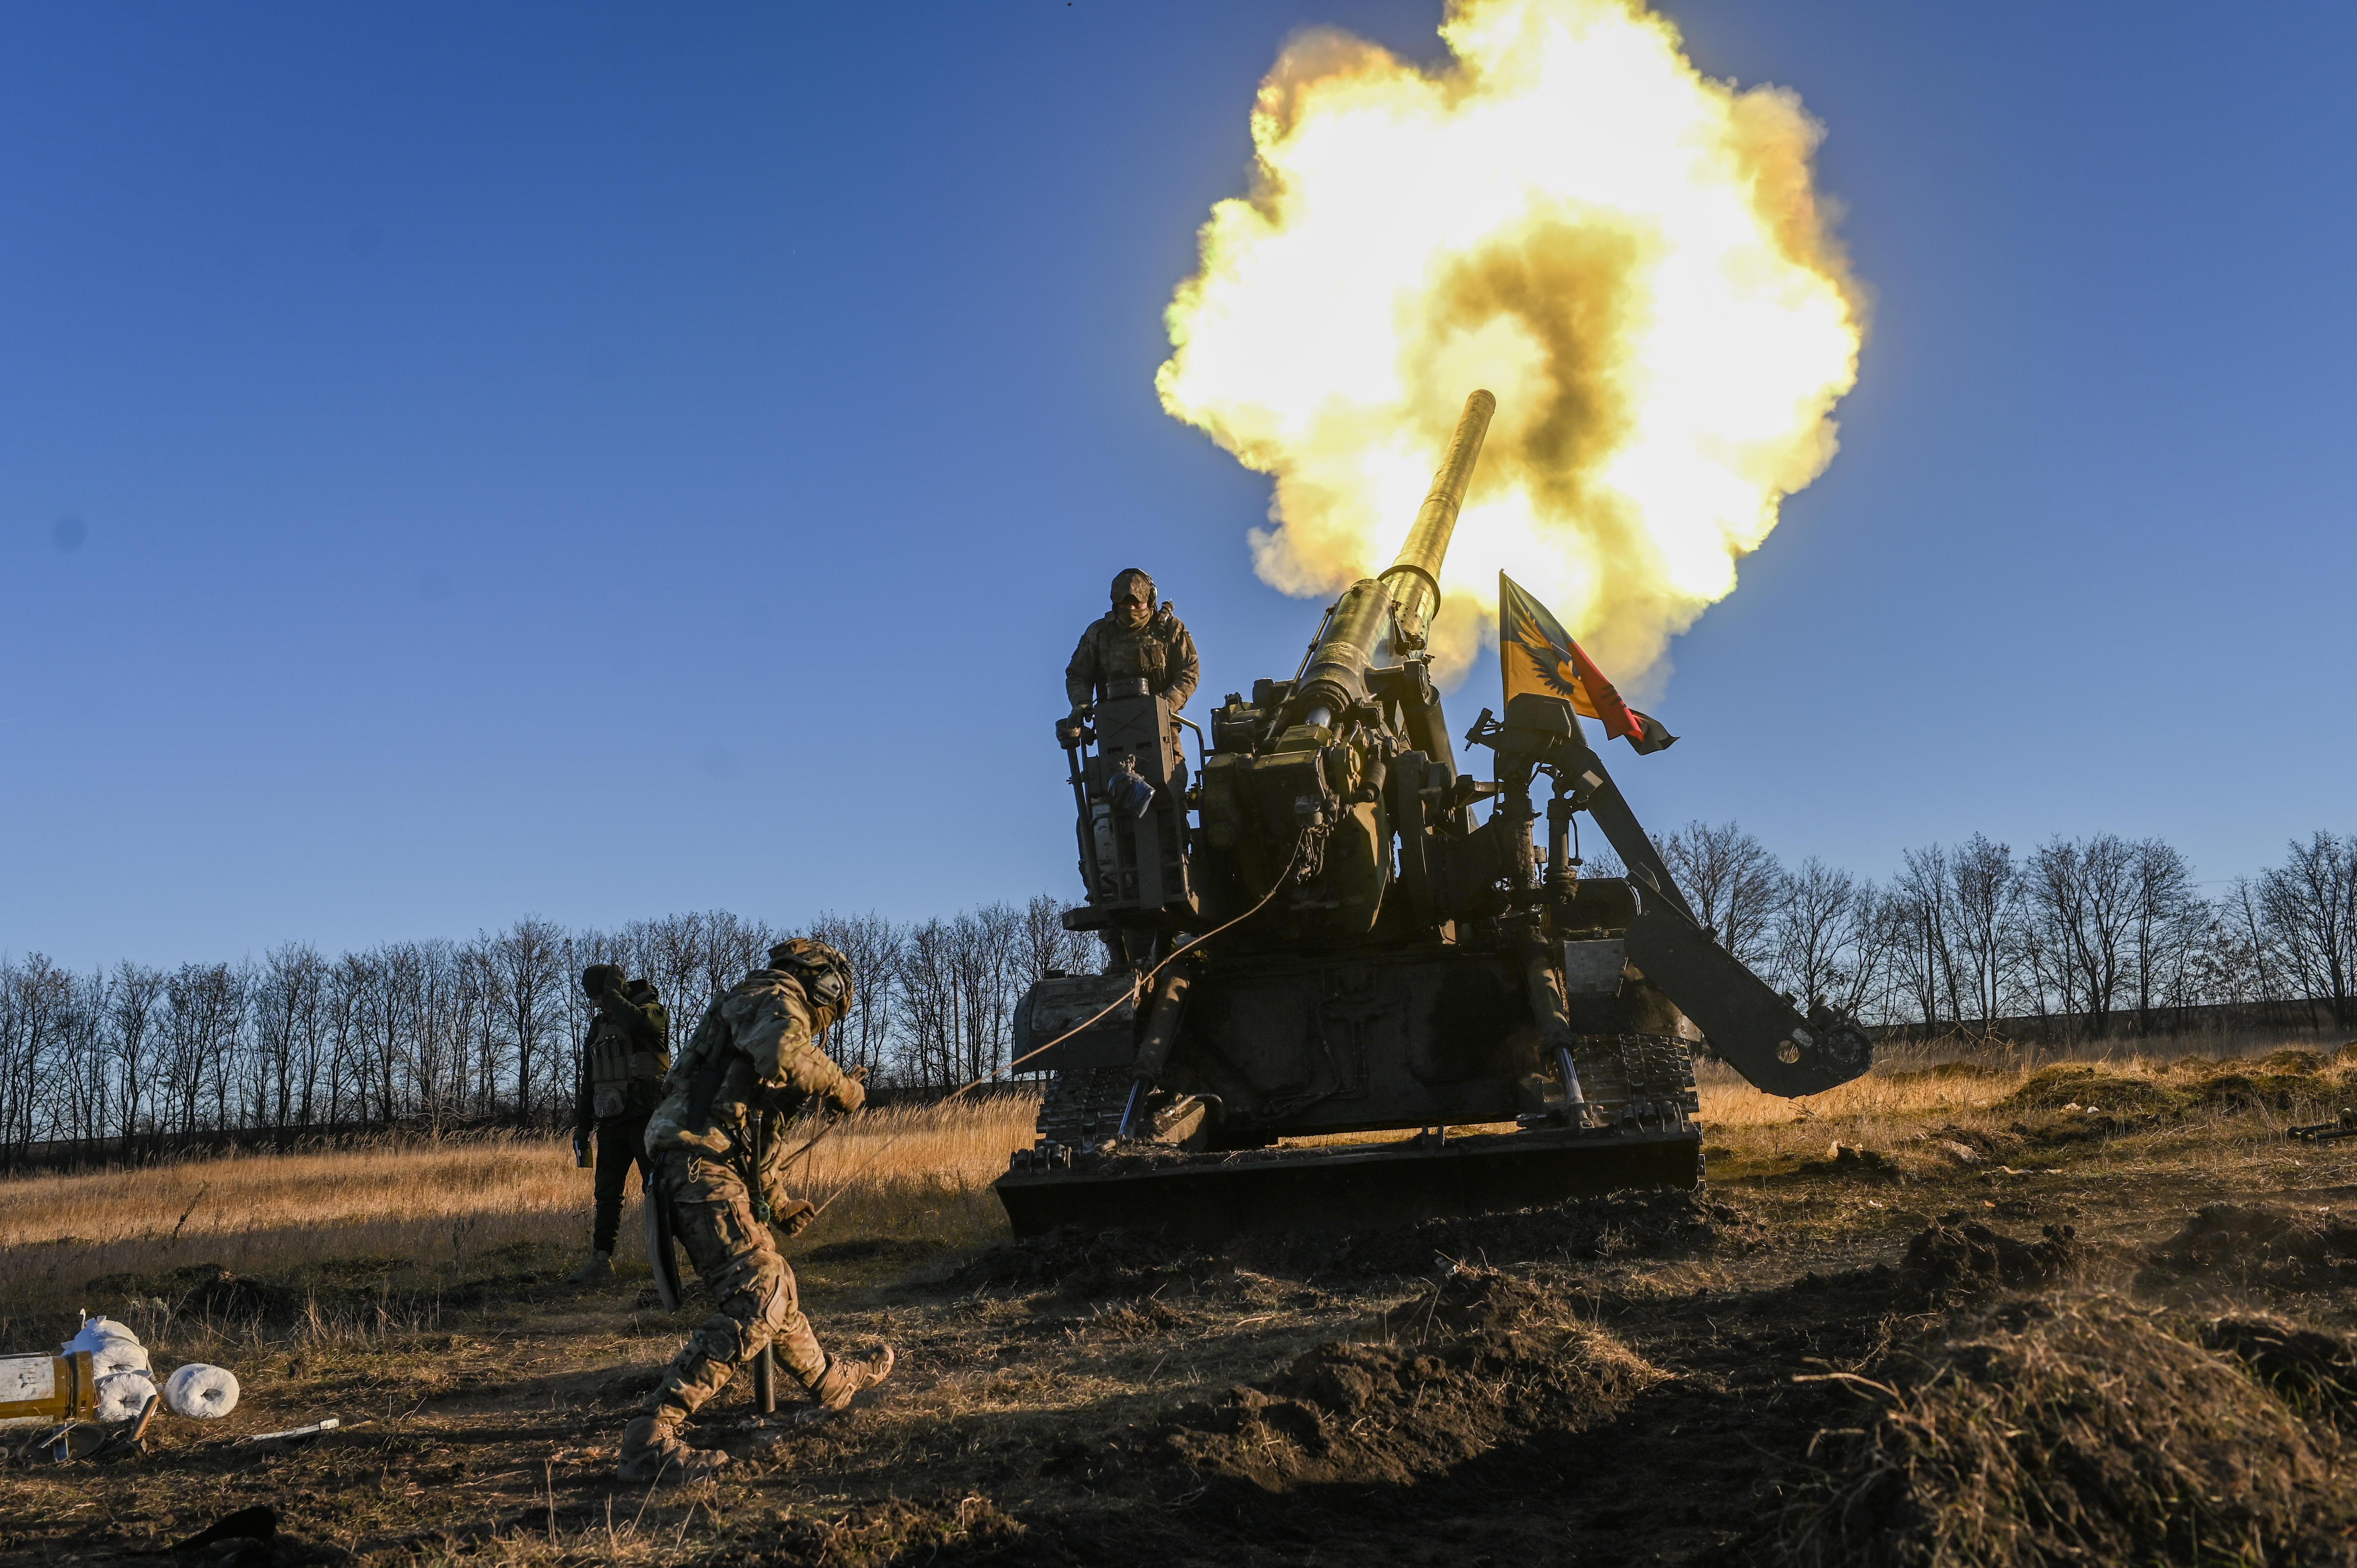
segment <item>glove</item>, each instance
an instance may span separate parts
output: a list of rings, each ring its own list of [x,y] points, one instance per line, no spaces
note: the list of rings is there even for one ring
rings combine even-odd
[[[856,1112],[864,1107],[866,1098],[864,1082],[865,1070],[864,1067],[845,1076],[829,1093],[829,1097],[839,1109],[845,1112]]]
[[[811,1224],[816,1217],[816,1210],[813,1205],[803,1199],[795,1199],[782,1207],[773,1209],[770,1222],[771,1226],[789,1238],[798,1234]]]
[[[585,1133],[576,1130],[573,1137],[572,1144],[577,1168],[589,1168],[592,1164],[589,1143]]]

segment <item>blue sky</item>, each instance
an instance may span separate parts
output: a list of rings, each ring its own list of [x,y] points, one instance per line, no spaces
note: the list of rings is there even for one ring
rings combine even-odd
[[[0,12],[0,945],[73,963],[234,957],[296,937],[339,946],[494,927],[530,912],[576,924],[713,906],[789,922],[827,907],[911,916],[1074,885],[1061,760],[1047,736],[1064,658],[1117,566],[1153,569],[1204,648],[1206,698],[1290,670],[1317,610],[1257,583],[1244,544],[1267,488],[1155,404],[1161,312],[1211,202],[1243,186],[1254,86],[1295,27],[1331,23],[1429,59],[1437,4],[1310,5],[18,6]],[[2015,843],[2100,830],[2170,837],[2210,879],[2255,868],[2313,828],[2357,829],[2352,634],[2357,113],[2342,78],[2357,32],[2346,8],[1710,2],[1668,6],[1707,73],[1793,87],[1830,129],[1820,167],[1878,310],[1838,459],[1676,650],[1662,713],[1684,743],[1617,769],[1652,826],[1735,816],[1780,851],[1886,874],[1905,846],[1983,832]],[[1458,730],[1495,692],[1487,663],[1453,697]]]

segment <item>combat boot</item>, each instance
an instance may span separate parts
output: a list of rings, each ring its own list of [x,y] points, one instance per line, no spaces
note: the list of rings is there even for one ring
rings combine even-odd
[[[614,1276],[610,1251],[597,1251],[593,1252],[589,1261],[568,1276],[570,1283],[576,1284],[588,1284],[611,1280]]]
[[[836,1412],[845,1408],[858,1392],[883,1380],[894,1367],[896,1357],[888,1345],[856,1357],[829,1357],[824,1372],[812,1387],[812,1392],[823,1409]]]
[[[619,1478],[626,1482],[651,1484],[659,1480],[676,1482],[700,1478],[726,1466],[732,1461],[726,1453],[691,1447],[679,1438],[678,1426],[657,1416],[641,1415],[626,1425],[620,1444],[618,1469]]]

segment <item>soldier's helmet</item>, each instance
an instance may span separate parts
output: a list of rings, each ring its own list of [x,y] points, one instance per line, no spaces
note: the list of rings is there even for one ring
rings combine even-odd
[[[601,963],[589,965],[582,972],[581,983],[584,993],[593,998],[601,996],[608,989],[623,984],[626,972],[619,966]]]
[[[770,967],[793,974],[812,1001],[827,1012],[830,1024],[845,1015],[856,997],[851,962],[837,948],[813,939],[794,938],[772,946],[769,955]]]
[[[1110,588],[1110,599],[1116,605],[1125,596],[1134,594],[1142,598],[1149,613],[1157,607],[1157,593],[1154,582],[1148,574],[1139,568],[1126,568],[1115,575]]]

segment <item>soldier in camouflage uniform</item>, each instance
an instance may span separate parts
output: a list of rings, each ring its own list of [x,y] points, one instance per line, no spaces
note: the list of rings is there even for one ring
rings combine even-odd
[[[1066,671],[1067,694],[1075,714],[1096,699],[1114,680],[1145,678],[1151,693],[1166,696],[1174,714],[1182,708],[1200,681],[1200,662],[1193,640],[1170,605],[1157,605],[1155,583],[1144,570],[1125,569],[1112,581],[1112,610],[1085,628]]]
[[[580,1053],[573,1139],[578,1163],[587,1164],[592,1129],[596,1139],[592,1257],[571,1279],[577,1284],[610,1278],[625,1186],[631,1167],[638,1167],[642,1190],[652,1174],[642,1139],[669,1068],[669,1017],[655,988],[644,979],[625,980],[623,969],[597,963],[584,970],[581,983],[596,1011]]]
[[[1172,718],[1168,753],[1174,764],[1169,781],[1174,795],[1182,794],[1187,787],[1185,754],[1176,716],[1200,682],[1200,662],[1194,641],[1170,604],[1158,604],[1154,580],[1142,569],[1131,568],[1120,572],[1111,584],[1112,608],[1084,629],[1066,671],[1066,682],[1073,723],[1079,722],[1083,709],[1105,694],[1115,681],[1145,679],[1149,693],[1166,697]],[[1109,964],[1115,968],[1149,961],[1155,944],[1140,932],[1107,929],[1102,933]]]
[[[775,1124],[821,1099],[848,1112],[865,1104],[865,1087],[820,1050],[817,1034],[845,1015],[855,994],[848,961],[827,944],[797,938],[771,949],[769,966],[754,972],[712,1005],[672,1070],[646,1136],[655,1165],[654,1192],[669,1208],[673,1231],[717,1302],[716,1311],[692,1335],[641,1412],[624,1430],[619,1474],[630,1482],[703,1476],[729,1463],[726,1454],[686,1446],[679,1434],[688,1419],[768,1346],[826,1411],[837,1411],[892,1369],[894,1353],[885,1346],[854,1358],[825,1355],[797,1304],[795,1283],[768,1227],[778,1223],[791,1233],[810,1220],[812,1208],[784,1189]]]

